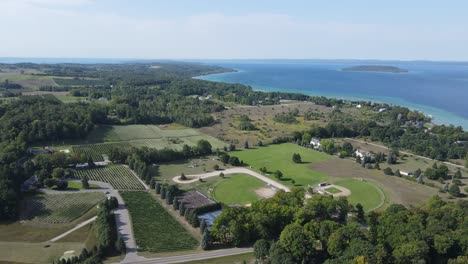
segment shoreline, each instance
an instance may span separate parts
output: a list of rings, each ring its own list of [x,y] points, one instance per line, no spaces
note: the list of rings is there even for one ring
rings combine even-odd
[[[378,103],[385,103],[390,105],[406,107],[411,110],[415,110],[431,117],[431,123],[437,125],[447,125],[461,126],[465,131],[468,130],[468,120],[456,114],[443,109],[436,108],[431,106],[408,102],[404,99],[395,97],[354,95],[353,96],[347,95],[319,92],[313,90],[306,92],[302,90],[273,87],[248,84],[249,83],[241,83],[241,84],[252,87],[253,91],[268,92],[281,92],[301,94],[311,96],[323,96],[329,98],[357,101],[368,101]],[[237,69],[232,69],[235,71],[212,74],[207,74],[193,77],[191,78],[209,81],[230,83],[234,83],[236,82],[231,82],[221,79],[225,75],[239,73],[244,71]]]

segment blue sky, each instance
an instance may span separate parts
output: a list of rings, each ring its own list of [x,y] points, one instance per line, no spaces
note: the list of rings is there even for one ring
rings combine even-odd
[[[0,47],[0,57],[58,57],[174,59],[250,59],[273,58],[336,59],[444,60],[468,61],[468,1],[399,1],[367,1],[363,0],[345,1],[313,1],[239,0],[235,1],[213,0],[50,0],[0,0],[0,33],[3,37]]]

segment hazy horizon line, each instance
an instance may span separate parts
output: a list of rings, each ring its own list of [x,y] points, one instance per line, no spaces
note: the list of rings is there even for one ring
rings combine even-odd
[[[25,61],[10,62],[13,63],[37,63],[29,60],[63,60],[63,63],[73,60],[94,60],[123,61],[127,62],[136,61],[145,61],[149,62],[166,61],[357,61],[380,62],[404,62],[408,63],[413,62],[424,62],[447,63],[468,63],[466,60],[442,60],[420,59],[405,60],[401,59],[370,59],[348,58],[150,58],[110,57],[38,57],[28,57],[6,56],[2,56],[0,59],[0,63],[9,63],[1,60],[20,60],[24,59]]]

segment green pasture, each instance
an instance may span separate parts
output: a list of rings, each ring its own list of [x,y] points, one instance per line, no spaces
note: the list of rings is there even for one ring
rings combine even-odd
[[[259,199],[259,197],[256,193],[255,190],[262,187],[266,187],[265,183],[259,180],[252,176],[243,174],[232,174],[224,176],[226,177],[216,185],[213,190],[213,197],[218,201],[222,202],[226,204],[245,204],[250,203]]]
[[[324,153],[319,152],[290,143],[283,143],[285,144],[272,145],[228,153],[233,156],[236,156],[246,164],[248,169],[251,165],[251,169],[260,172],[260,168],[266,167],[268,172],[265,175],[286,185],[291,187],[294,185],[290,182],[293,178],[296,186],[300,186],[315,185],[328,179],[328,175],[315,171],[309,168],[310,164],[326,160],[332,159],[333,157]],[[302,163],[294,163],[291,156],[295,153],[301,154],[302,159]],[[283,174],[283,180],[277,180],[272,174],[277,170],[281,171]]]

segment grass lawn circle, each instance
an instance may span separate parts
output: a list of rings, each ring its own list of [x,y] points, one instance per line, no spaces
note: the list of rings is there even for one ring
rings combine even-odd
[[[360,202],[363,207],[365,211],[370,211],[378,208],[382,205],[385,198],[383,193],[376,185],[371,182],[363,180],[353,179],[345,179],[334,182],[334,184],[344,187],[350,190],[351,194],[347,198],[350,203],[354,205]]]
[[[258,189],[267,186],[263,182],[259,180],[252,176],[244,174],[231,174],[217,184],[213,189],[213,197],[218,201],[222,202],[226,204],[246,204],[258,200],[260,197],[254,192]]]

